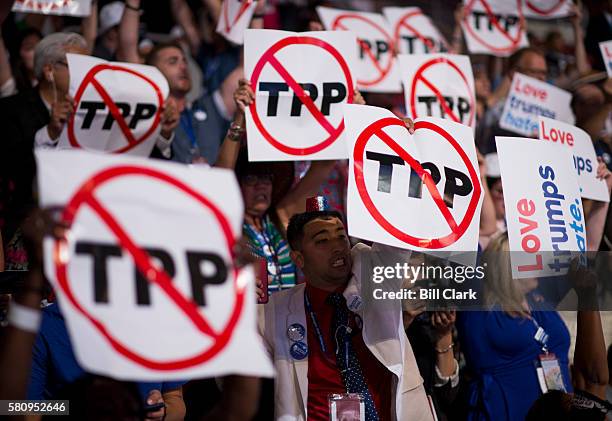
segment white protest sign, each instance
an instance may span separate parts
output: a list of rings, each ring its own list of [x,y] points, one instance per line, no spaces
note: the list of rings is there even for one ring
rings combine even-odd
[[[217,25],[216,32],[235,44],[240,45],[244,44],[244,32],[249,25],[254,12],[257,5],[257,1],[251,0],[224,0],[221,9],[221,13]]]
[[[382,12],[391,26],[394,42],[401,54],[424,54],[448,51],[448,46],[447,42],[428,16],[423,13],[419,7],[408,7],[404,8],[394,7],[385,7]]]
[[[538,140],[520,138],[496,137],[496,141],[503,189],[506,216],[512,265],[512,272],[514,279],[560,275],[567,273],[572,257],[571,252],[586,252],[586,236],[584,215],[578,183],[570,155],[555,145]]]
[[[578,181],[582,197],[600,201],[609,202],[610,198],[608,192],[606,182],[596,178],[596,174],[598,163],[596,154],[593,143],[589,135],[584,131],[572,125],[555,120],[543,117],[539,117],[539,137],[540,139],[557,146],[572,156],[575,170],[578,176]]]
[[[398,55],[401,77],[405,96],[407,115],[413,119],[428,116],[446,118],[475,128],[476,120],[476,107],[473,75],[469,57],[461,55],[439,54]]]
[[[538,117],[541,116],[573,124],[574,116],[570,106],[571,98],[570,93],[540,80],[515,72],[499,123],[501,128],[530,137],[535,137],[538,133]]]
[[[612,40],[608,41],[600,42],[599,45],[602,56],[606,69],[608,77],[612,77]]]
[[[397,247],[435,254],[440,251],[473,252],[477,251],[480,213],[483,196],[472,130],[468,127],[448,120],[429,118],[418,119],[415,123],[415,135],[410,135],[403,122],[386,109],[369,106],[347,105],[345,109],[346,132],[350,150],[348,197],[348,219],[349,235]]]
[[[526,25],[521,10],[521,0],[464,0],[465,8],[465,17],[462,23],[464,36],[469,52],[475,54],[479,53],[488,54],[504,57],[510,55],[517,50],[528,45],[526,34]]]
[[[231,373],[270,376],[272,369],[256,329],[253,270],[236,270],[232,262],[232,248],[241,234],[243,214],[241,194],[233,172],[224,170],[197,168],[142,158],[71,150],[37,150],[36,154],[41,207],[61,206],[61,219],[71,228],[65,241],[48,238],[44,241],[45,272],[58,296],[78,361],[85,370],[117,378],[144,381],[213,377]]]
[[[322,31],[299,33],[281,31],[248,29],[245,38],[245,77],[249,79],[255,94],[255,100],[247,110],[246,120],[249,160],[254,161],[281,161],[331,159],[346,159],[347,151],[344,141],[344,126],[342,104],[352,103],[355,83],[351,70],[355,61],[355,36],[347,31],[329,32]]]
[[[381,14],[343,10],[324,7],[317,7],[317,11],[325,28],[334,31],[351,31],[357,37],[355,47],[358,54],[356,63],[354,67],[357,81],[357,86],[361,91],[378,92],[401,92],[399,75],[394,54],[394,44],[392,31],[386,20]]]
[[[89,16],[91,12],[91,0],[15,0],[12,9],[13,12],[19,12],[41,14],[79,16]]]
[[[524,16],[528,18],[543,19],[556,19],[566,17],[571,14],[572,6],[572,0],[524,0],[523,9]]]
[[[154,146],[161,127],[162,108],[169,92],[167,80],[156,67],[137,64],[108,62],[94,57],[74,54],[66,54],[70,73],[70,93],[76,104],[75,113],[66,125],[58,144],[58,148],[78,148],[143,156],[149,156]]]

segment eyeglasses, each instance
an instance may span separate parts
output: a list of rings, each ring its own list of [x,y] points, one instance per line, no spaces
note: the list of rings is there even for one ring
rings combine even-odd
[[[272,174],[267,174],[255,175],[251,174],[242,177],[241,180],[245,185],[250,186],[254,186],[259,183],[268,185],[272,184],[274,178]]]

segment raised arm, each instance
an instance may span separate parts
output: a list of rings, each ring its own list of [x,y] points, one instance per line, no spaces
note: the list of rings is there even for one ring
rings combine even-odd
[[[483,188],[483,200],[480,221],[480,236],[490,236],[496,233],[497,229],[497,224],[495,208],[487,182],[486,177],[487,168],[486,167],[486,162],[481,153],[477,149],[477,154],[479,166],[481,181]]]
[[[466,10],[464,4],[460,2],[455,10],[454,14],[455,26],[453,32],[452,41],[450,47],[450,52],[454,54],[462,54],[463,50],[463,35],[461,23],[465,18],[466,14]]]
[[[577,331],[574,355],[574,368],[573,372],[575,387],[590,393],[604,400],[606,399],[606,390],[609,376],[605,344],[600,315],[597,305],[596,291],[597,287],[597,276],[595,272],[584,268],[577,268],[577,260],[572,265],[570,276],[578,296]]]
[[[582,19],[582,12],[581,1],[576,4],[572,4],[572,10],[573,14],[570,18],[574,34],[575,44],[575,48],[576,66],[580,77],[587,74],[591,71],[591,66],[588,59],[584,43],[584,33],[581,25]]]
[[[222,1],[223,0],[202,0],[202,3],[204,7],[208,9],[210,14],[213,18],[214,22],[214,26],[216,27],[218,21],[221,13]]]
[[[201,41],[198,29],[195,23],[194,16],[185,0],[171,0],[171,8],[175,20],[182,28],[185,34],[189,44],[191,53],[194,54],[198,51]]]
[[[97,34],[98,18],[98,11],[97,0],[93,0],[91,4],[91,10],[90,15],[83,18],[81,22],[81,32],[87,43],[88,52],[90,55],[93,51]]]
[[[140,0],[125,0],[125,7],[121,21],[119,25],[119,46],[117,52],[117,59],[120,61],[132,63],[140,63],[140,57],[138,51],[138,32],[140,20]]]
[[[0,97],[10,96],[16,92],[16,87],[12,72],[11,66],[9,61],[8,54],[1,33],[0,34]]]

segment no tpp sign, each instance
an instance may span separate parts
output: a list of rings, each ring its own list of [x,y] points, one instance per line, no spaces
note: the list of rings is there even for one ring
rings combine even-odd
[[[347,106],[347,134],[356,134],[351,156],[349,190],[349,228],[351,235],[399,247],[427,251],[476,251],[482,193],[471,129],[446,120],[434,119],[420,119],[415,123],[415,136],[410,136],[402,121],[391,116],[389,112],[372,107]]]
[[[256,338],[252,308],[246,300],[250,282],[231,265],[232,250],[239,225],[239,193],[232,175],[223,171],[204,175],[200,185],[211,186],[206,194],[195,188],[196,174],[188,175],[184,168],[166,171],[173,166],[130,161],[108,161],[117,157],[92,155],[82,152],[48,152],[37,155],[43,172],[50,180],[41,182],[45,202],[64,203],[62,219],[72,228],[67,240],[46,241],[46,269],[58,293],[76,350],[77,357],[87,369],[123,378],[145,379],[162,377],[173,378],[198,373],[228,371],[228,355],[246,344],[236,344],[237,336],[246,335],[245,341]],[[62,174],[68,187],[60,194],[56,189],[59,163],[67,167],[66,160],[79,163],[78,167]],[[163,206],[156,205],[151,197],[158,197]],[[168,218],[168,214],[181,214],[181,218]]]
[[[249,160],[256,161],[310,159],[343,159],[348,155],[342,142],[344,127],[341,104],[352,103],[354,92],[354,82],[350,70],[350,64],[354,55],[353,43],[354,37],[346,33],[308,33],[298,36],[282,31],[248,30],[245,39],[245,69],[257,97],[247,111],[247,125]]]
[[[444,118],[475,128],[475,97],[473,76],[469,57],[465,56],[442,54],[438,55],[400,55],[399,60],[406,101],[406,107],[409,116],[414,119],[429,116]]]
[[[70,92],[76,104],[75,113],[67,124],[66,135],[60,140],[59,147],[82,148],[117,153],[126,153],[145,156],[150,154],[160,130],[164,101],[168,94],[168,86],[165,78],[155,67],[122,63],[110,63],[92,57],[68,54],[68,60],[71,76]]]

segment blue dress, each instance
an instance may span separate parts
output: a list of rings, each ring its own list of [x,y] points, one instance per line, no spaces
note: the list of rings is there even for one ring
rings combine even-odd
[[[469,311],[458,313],[457,327],[462,349],[465,355],[467,366],[474,378],[469,387],[469,420],[515,421],[524,419],[533,402],[542,394],[537,377],[535,363],[542,352],[541,345],[533,338],[537,329],[535,323],[529,319],[511,316],[501,311]],[[571,391],[568,356],[570,341],[569,331],[556,311],[532,311],[532,318],[549,334],[548,347],[558,358],[566,390]]]

